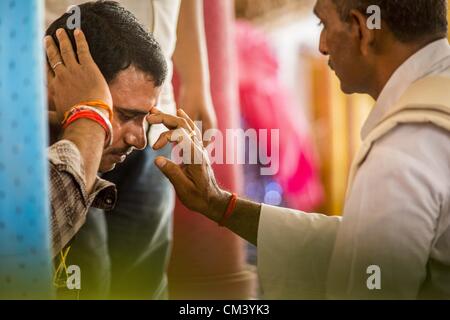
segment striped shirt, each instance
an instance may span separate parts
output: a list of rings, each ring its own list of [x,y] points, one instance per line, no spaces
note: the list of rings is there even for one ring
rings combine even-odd
[[[94,207],[107,210],[111,210],[115,205],[117,197],[117,192],[114,184],[98,177],[94,184],[93,190],[89,195],[86,190],[86,186],[83,162],[80,154],[75,144],[67,140],[62,140],[49,147],[48,151],[50,170],[51,221],[53,256],[65,247],[79,230],[86,220],[86,215],[90,207]]]

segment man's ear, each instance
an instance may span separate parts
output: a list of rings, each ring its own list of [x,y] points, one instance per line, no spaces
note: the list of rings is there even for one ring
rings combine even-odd
[[[360,11],[355,9],[352,9],[349,14],[352,32],[358,37],[360,50],[362,55],[367,56],[373,48],[374,40],[375,42],[375,37],[376,29],[369,28],[368,24],[368,20],[367,16]]]

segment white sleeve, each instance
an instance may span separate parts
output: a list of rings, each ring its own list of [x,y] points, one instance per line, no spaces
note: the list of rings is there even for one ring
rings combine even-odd
[[[325,297],[326,278],[338,228],[340,224],[341,218],[315,214],[311,214],[293,210],[263,205],[261,211],[258,235],[258,271],[263,292],[266,299],[319,299]]]

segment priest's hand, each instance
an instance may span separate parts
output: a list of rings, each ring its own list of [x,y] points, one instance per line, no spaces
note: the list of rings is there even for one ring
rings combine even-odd
[[[147,118],[150,125],[157,124],[163,124],[170,130],[162,134],[152,148],[157,150],[162,148],[169,143],[176,143],[175,149],[181,154],[182,160],[180,165],[164,157],[159,157],[154,161],[158,167],[172,183],[181,202],[189,209],[203,214],[215,221],[219,221],[226,209],[227,203],[231,195],[227,192],[223,191],[218,185],[211,167],[207,152],[204,148],[201,139],[201,132],[183,110],[179,109],[176,116],[163,113],[154,107]]]

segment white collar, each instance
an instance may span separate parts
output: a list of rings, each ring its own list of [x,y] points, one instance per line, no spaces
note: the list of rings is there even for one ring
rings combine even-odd
[[[402,64],[393,74],[383,89],[374,107],[366,121],[361,131],[361,136],[364,141],[367,136],[382,119],[385,114],[390,110],[401,97],[412,83],[431,74],[450,68],[450,45],[447,39],[440,39],[428,45],[417,52]]]

